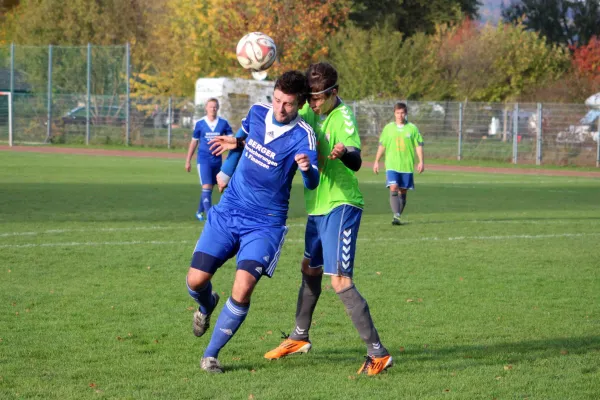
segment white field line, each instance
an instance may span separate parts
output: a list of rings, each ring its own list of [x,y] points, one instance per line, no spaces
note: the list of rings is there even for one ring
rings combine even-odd
[[[377,239],[369,238],[359,238],[358,241],[375,243],[384,242],[393,242],[397,243],[404,242],[414,242],[433,241],[435,242],[481,240],[507,240],[524,239],[529,240],[553,238],[572,238],[592,236],[600,236],[600,232],[594,232],[590,233],[574,233],[552,234],[528,235],[511,235],[477,236],[437,237],[405,238],[381,238]],[[90,246],[117,246],[140,245],[160,245],[189,244],[196,243],[196,240],[182,240],[180,241],[141,241],[89,242],[36,243],[0,245],[0,248],[28,248],[51,247],[67,247]],[[303,243],[304,239],[288,239],[284,242],[299,243]]]
[[[115,232],[138,231],[152,231],[171,230],[198,229],[202,225],[188,225],[186,226],[160,226],[138,227],[93,228],[65,229],[55,229],[40,231],[14,232],[8,232],[0,233],[0,237],[31,236],[59,234],[67,233],[98,232]],[[482,220],[475,219],[473,220],[463,220],[459,221],[449,220],[439,220],[431,221],[415,220],[413,221],[407,220],[408,223],[430,225],[434,224],[453,223],[458,224],[462,223],[491,224],[535,224],[542,225],[574,223],[592,223],[597,224],[597,220],[587,220],[553,219],[546,220],[542,219],[525,219],[503,220],[492,220],[494,219]],[[387,225],[387,223],[372,221],[374,222],[362,222],[361,225]],[[300,223],[286,225],[290,228],[304,228],[306,224]]]

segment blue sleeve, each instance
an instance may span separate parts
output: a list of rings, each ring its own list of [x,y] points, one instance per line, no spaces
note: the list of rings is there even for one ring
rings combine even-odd
[[[243,149],[240,148],[229,151],[228,157],[226,159],[221,168],[221,172],[230,177],[232,176],[242,155]],[[236,134],[236,138],[240,138],[244,139],[248,136],[241,127]]]
[[[317,167],[311,163],[311,166],[308,171],[301,171],[301,173],[303,178],[303,182],[305,187],[310,190],[313,190],[317,188],[319,184],[319,173]]]
[[[306,171],[301,171],[305,187],[310,190],[314,189],[319,185],[318,157],[316,147],[316,137],[313,131],[311,129],[304,140],[303,138],[296,154],[304,154],[308,155],[310,162],[310,168]]]
[[[227,121],[225,121],[225,123],[224,134],[229,136],[233,135],[233,132],[231,127]]]
[[[200,121],[196,123],[193,134],[193,139],[197,139],[198,141],[201,137],[202,132],[201,130]]]

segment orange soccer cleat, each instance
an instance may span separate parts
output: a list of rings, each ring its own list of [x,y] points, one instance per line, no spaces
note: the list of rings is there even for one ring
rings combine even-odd
[[[293,354],[307,353],[312,348],[310,341],[299,340],[295,340],[286,338],[278,347],[268,352],[264,356],[265,358],[271,360],[277,359]]]
[[[366,356],[366,360],[356,374],[366,374],[370,376],[372,375],[376,375],[380,373],[393,365],[393,361],[391,355],[387,355],[380,358],[370,356]]]

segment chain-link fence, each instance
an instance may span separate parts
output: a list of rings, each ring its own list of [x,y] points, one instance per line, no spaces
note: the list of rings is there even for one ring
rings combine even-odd
[[[204,104],[197,104],[190,98],[150,97],[139,94],[129,95],[129,46],[100,47],[14,46],[0,46],[0,92],[12,93],[12,127],[9,122],[8,96],[0,94],[0,142],[8,143],[11,130],[13,144],[67,143],[78,144],[116,144],[176,148],[186,147],[190,140],[194,123],[204,115]],[[410,121],[416,124],[424,137],[426,159],[490,160],[510,163],[594,166],[600,166],[600,147],[598,139],[600,128],[600,112],[591,110],[583,104],[495,103],[407,101]],[[360,101],[345,101],[354,111],[359,127],[365,157],[375,157],[379,135],[386,124],[393,121],[393,102]],[[241,93],[222,93],[226,98],[221,114],[227,116],[235,131],[250,106],[250,97]]]

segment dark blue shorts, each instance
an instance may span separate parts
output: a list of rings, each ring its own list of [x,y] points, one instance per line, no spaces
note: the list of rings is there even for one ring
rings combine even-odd
[[[272,276],[274,272],[280,255],[287,229],[286,225],[276,224],[270,224],[259,218],[253,216],[245,215],[242,211],[230,209],[222,210],[219,204],[210,209],[202,232],[194,250],[191,267],[213,274],[227,260],[235,255],[238,267],[244,261],[254,261],[263,267],[258,276],[263,275]],[[209,265],[198,262],[201,258],[196,256],[196,253],[205,253],[222,262]]]
[[[219,172],[221,168],[222,163],[216,163],[212,164],[197,164],[198,173],[200,180],[200,185],[207,184],[216,185],[217,183],[216,177]]]
[[[305,234],[305,257],[310,259],[309,267],[314,268],[323,266],[325,274],[339,276],[352,277],[358,231],[362,214],[362,209],[349,205],[343,205],[335,208],[329,214],[317,216],[308,216]]]
[[[414,190],[414,180],[413,173],[403,173],[390,170],[386,170],[386,187],[390,187],[392,185],[398,185],[399,188],[404,189],[409,189]]]

